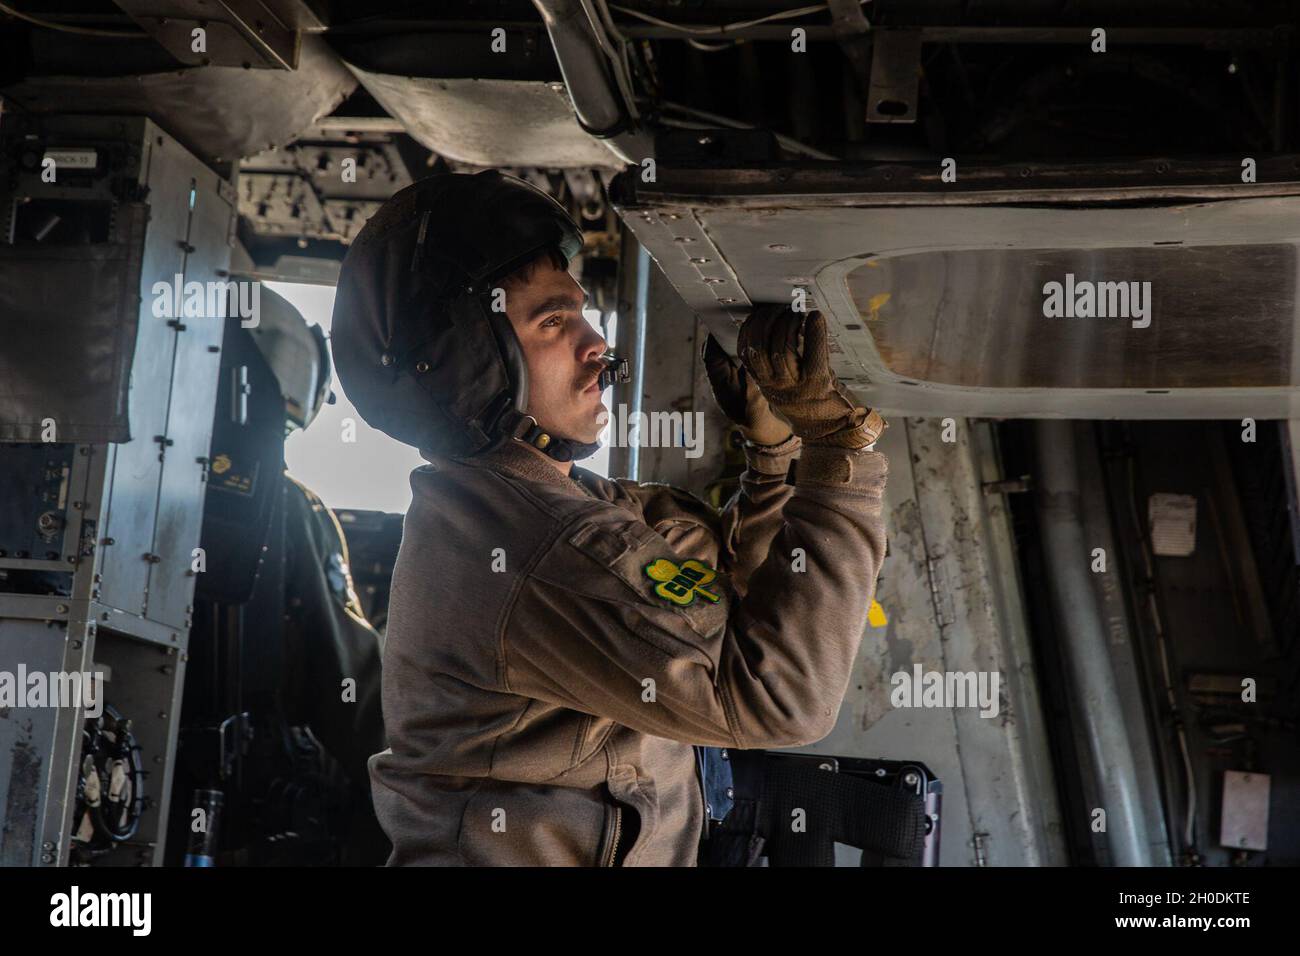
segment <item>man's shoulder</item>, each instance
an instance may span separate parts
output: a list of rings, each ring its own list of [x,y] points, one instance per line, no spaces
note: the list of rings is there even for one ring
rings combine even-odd
[[[457,537],[508,537],[514,547],[545,545],[570,536],[581,527],[594,526],[614,535],[638,537],[644,527],[636,511],[622,503],[589,496],[558,484],[531,480],[511,472],[464,461],[452,460],[417,469],[412,475],[413,501],[405,523],[408,533],[436,528],[455,529]]]
[[[550,517],[561,517],[582,503],[583,498],[565,493],[563,488],[531,479],[469,459],[437,459],[411,473],[413,508],[417,505],[443,511],[461,504],[511,511],[533,512]]]
[[[647,579],[646,568],[664,562],[678,562],[694,557],[711,577],[714,572],[711,552],[696,554],[694,547],[681,554],[673,542],[694,541],[696,524],[712,529],[719,520],[716,512],[689,492],[674,486],[617,479],[618,485],[642,507],[633,509],[617,502],[590,500],[567,515],[563,526],[558,528],[536,565],[534,576],[556,584],[564,584],[581,593],[595,579],[620,579],[646,598],[656,582],[652,575]]]
[[[724,574],[709,557],[676,548],[664,532],[621,507],[603,502],[592,502],[593,506],[578,512],[550,538],[527,571],[523,594],[543,594],[542,603],[553,606],[576,606],[592,600],[607,606],[639,606],[637,613],[653,615],[659,629],[672,633],[709,635],[726,622],[728,592]]]
[[[721,516],[718,510],[688,490],[671,484],[659,482],[637,482],[631,479],[621,478],[616,481],[628,494],[639,501],[646,525],[659,529],[664,523],[681,522],[698,524],[710,528],[716,528]]]

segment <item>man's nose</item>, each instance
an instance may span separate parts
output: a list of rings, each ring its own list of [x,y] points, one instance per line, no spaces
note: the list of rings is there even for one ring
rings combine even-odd
[[[608,347],[601,333],[589,323],[585,323],[588,330],[580,342],[578,356],[580,361],[584,363],[595,362],[607,351]]]

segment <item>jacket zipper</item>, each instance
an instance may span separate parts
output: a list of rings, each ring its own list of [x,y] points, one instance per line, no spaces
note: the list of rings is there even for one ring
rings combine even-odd
[[[615,809],[616,814],[614,831],[612,841],[612,850],[609,859],[608,867],[613,867],[617,859],[618,848],[621,836],[621,806],[616,806]]]

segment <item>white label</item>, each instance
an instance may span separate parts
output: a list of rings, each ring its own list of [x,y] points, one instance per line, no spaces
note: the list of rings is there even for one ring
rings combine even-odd
[[[1190,556],[1195,550],[1197,514],[1197,504],[1195,496],[1159,493],[1150,496],[1148,510],[1154,554],[1161,556]]]
[[[47,149],[44,155],[46,159],[53,160],[57,168],[68,169],[95,169],[97,165],[97,151],[93,149]]]

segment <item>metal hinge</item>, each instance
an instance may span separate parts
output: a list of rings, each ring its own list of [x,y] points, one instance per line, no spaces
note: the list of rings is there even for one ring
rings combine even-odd
[[[926,564],[936,619],[940,627],[950,626],[956,621],[951,593],[946,579],[947,575],[941,558],[927,558]]]

